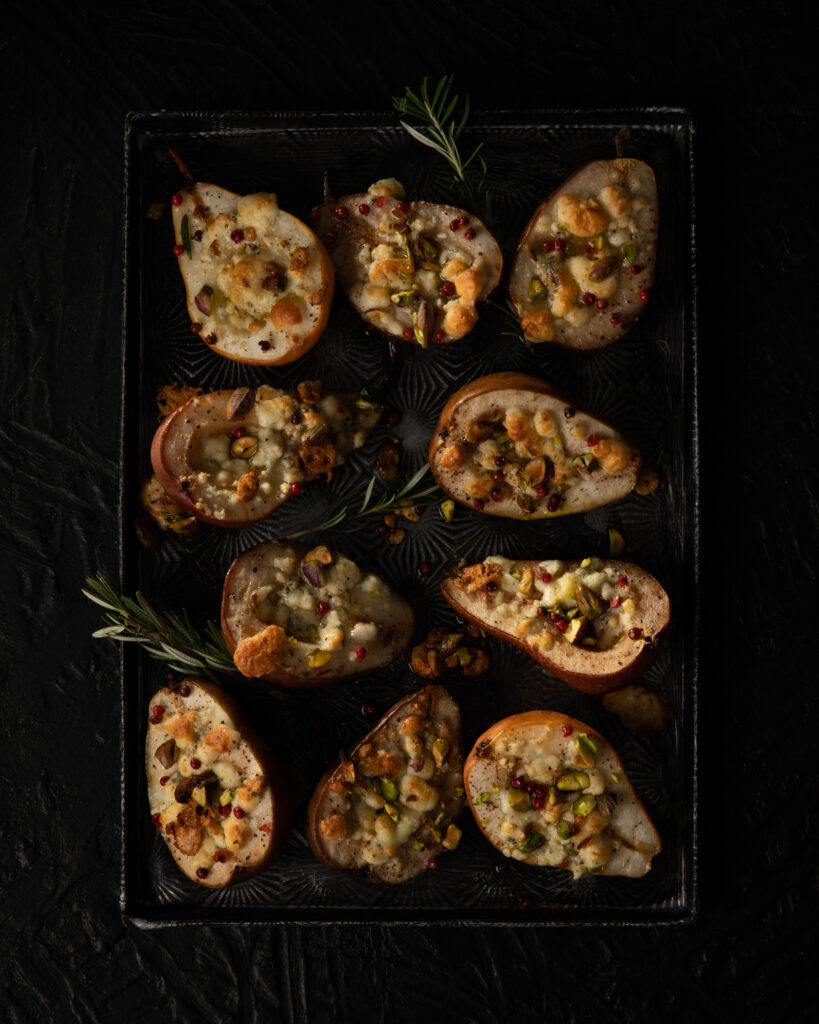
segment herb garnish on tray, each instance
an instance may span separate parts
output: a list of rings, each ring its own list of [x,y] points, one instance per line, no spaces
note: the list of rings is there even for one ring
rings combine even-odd
[[[429,465],[425,464],[403,487],[393,486],[388,487],[378,496],[374,498],[374,492],[378,476],[372,476],[362,500],[356,511],[357,495],[349,494],[340,499],[332,508],[325,519],[319,524],[290,534],[288,539],[295,539],[310,533],[333,529],[343,532],[349,532],[358,529],[361,520],[368,517],[397,511],[408,506],[426,504],[433,495],[442,494],[436,483],[424,482],[424,478],[429,471]]]
[[[103,619],[107,625],[91,634],[95,638],[109,638],[121,643],[132,642],[139,643],[153,659],[166,662],[170,669],[185,674],[195,671],[204,672],[209,678],[214,679],[214,673],[234,673],[236,668],[219,629],[213,622],[207,621],[203,636],[192,624],[186,611],[179,613],[157,611],[139,591],[134,598],[118,595],[102,574],[98,573],[95,577],[88,578],[82,593],[93,602],[106,610]]]
[[[416,128],[405,120],[400,121],[403,128],[417,141],[439,153],[448,162],[454,173],[453,183],[465,207],[479,216],[489,227],[493,223],[491,195],[485,184],[487,165],[481,153],[483,141],[465,158],[460,153],[459,142],[469,114],[469,97],[465,94],[462,112],[458,115],[459,96],[450,97],[454,76],[450,75],[441,79],[430,93],[427,77],[423,79],[418,95],[406,86],[404,97],[393,97],[393,104],[398,113],[418,119],[424,127]],[[481,170],[477,183],[473,176],[477,167]]]
[[[82,593],[106,611],[102,618],[106,625],[92,634],[93,638],[107,638],[123,643],[140,643],[151,658],[167,663],[169,668],[182,673],[201,671],[214,680],[214,673],[234,673],[236,668],[220,630],[211,620],[206,623],[203,636],[192,624],[188,612],[160,612],[138,591],[133,598],[118,594],[102,574],[88,578]],[[405,485],[388,487],[379,496],[374,497],[377,476],[373,476],[360,503],[355,495],[349,494],[336,503],[324,521],[317,525],[291,534],[289,540],[319,531],[332,529],[348,532],[357,529],[365,518],[424,503],[434,494],[441,494],[436,484],[423,481],[430,468],[425,464]]]

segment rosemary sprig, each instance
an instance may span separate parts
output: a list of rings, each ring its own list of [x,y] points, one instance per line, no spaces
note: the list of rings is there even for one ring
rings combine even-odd
[[[499,311],[504,324],[505,329],[500,331],[501,336],[514,337],[526,343],[531,348],[531,344],[526,340],[516,309],[509,298],[502,304],[491,299],[487,300],[487,305]]]
[[[133,598],[118,595],[102,574],[98,573],[95,577],[88,578],[82,593],[90,600],[104,609],[103,621],[108,624],[91,635],[95,638],[108,638],[122,643],[133,642],[141,644],[151,658],[167,663],[168,667],[185,675],[193,671],[201,671],[215,682],[215,673],[234,673],[236,669],[221,632],[213,622],[207,621],[203,637],[191,623],[188,613],[158,612],[139,591]]]
[[[485,185],[487,166],[482,154],[483,142],[479,143],[466,159],[461,156],[459,140],[469,114],[469,97],[465,94],[462,114],[456,115],[460,96],[450,97],[454,76],[450,75],[441,78],[430,95],[427,76],[423,80],[418,95],[407,86],[403,97],[393,97],[393,104],[398,113],[416,118],[427,127],[421,129],[414,127],[405,120],[400,121],[403,128],[417,141],[439,153],[448,162],[454,173],[453,182],[465,207],[480,216],[484,222],[491,226],[493,217],[490,191]],[[476,168],[481,169],[477,183],[473,177]]]
[[[429,471],[429,465],[425,464],[404,486],[399,488],[397,484],[385,488],[381,494],[374,498],[375,486],[379,478],[373,475],[359,505],[357,495],[353,493],[347,494],[334,505],[325,519],[318,525],[290,534],[288,539],[295,539],[310,533],[333,529],[348,532],[358,529],[359,521],[373,515],[383,515],[409,505],[426,504],[428,499],[433,495],[440,492],[436,483],[422,482]]]

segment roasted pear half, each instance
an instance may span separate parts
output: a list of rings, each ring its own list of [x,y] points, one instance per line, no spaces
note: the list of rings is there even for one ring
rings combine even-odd
[[[348,558],[323,546],[312,548],[270,540],[241,553],[229,569],[223,589],[221,620],[226,643],[241,674],[293,687],[320,686],[372,672],[390,663],[409,646],[414,626],[413,609],[378,576],[362,570]]]
[[[478,321],[477,303],[488,298],[500,280],[503,256],[495,239],[478,217],[455,207],[419,201],[407,202],[402,184],[391,178],[373,184],[367,192],[335,199],[328,197],[319,213],[322,235],[328,245],[339,282],[359,315],[382,333],[426,347],[455,341],[467,335]]]
[[[490,515],[519,519],[538,519],[580,512],[618,500],[634,489],[641,460],[639,453],[616,429],[580,408],[545,381],[518,373],[504,372],[477,379],[454,394],[442,410],[430,447],[429,461],[435,479],[448,496]]]
[[[441,583],[442,594],[460,615],[525,652],[562,680],[585,693],[603,693],[620,687],[643,674],[657,657],[659,642],[670,621],[670,601],[664,589],[654,577],[631,563],[593,558],[576,561],[544,560],[513,560],[493,556],[480,563],[464,567]]]
[[[325,248],[310,228],[278,207],[276,194],[262,193],[241,196],[212,184],[198,183],[174,195],[173,218],[177,254],[187,293],[188,310],[194,330],[217,354],[248,364],[276,365],[290,362],[305,354],[319,340],[327,323],[334,286],[334,270]]]
[[[146,741],[146,766],[150,812],[180,869],[192,880],[209,888],[219,888],[247,878],[267,865],[284,842],[291,816],[291,796],[279,765],[262,739],[256,734],[235,702],[218,687],[198,679],[184,679],[180,683],[162,688],[150,699]]]
[[[636,159],[617,159],[589,163],[564,182],[535,212],[521,238],[510,274],[510,295],[526,338],[531,342],[553,342],[572,349],[591,350],[607,346],[627,332],[644,309],[654,277],[659,211],[656,181],[650,166]]]
[[[638,878],[648,873],[653,857],[661,851],[661,840],[628,779],[618,754],[603,736],[580,721],[552,711],[537,710],[511,716],[493,725],[478,739],[465,764],[465,788],[474,817],[485,836],[503,855],[533,866],[551,866],[570,870],[575,878],[591,873]]]
[[[268,386],[223,390],[194,397],[165,418],[154,437],[150,454],[155,474],[171,499],[198,519],[221,526],[240,527],[264,519],[292,495],[301,492],[302,482],[323,476],[330,479],[335,468],[363,444],[380,417],[381,408],[354,392],[324,390],[318,381],[304,381],[294,390],[278,390]]]
[[[328,866],[357,874],[373,883],[399,884],[426,871],[440,852],[456,849],[462,833],[455,823],[464,805],[463,774],[463,752],[459,707],[441,686],[429,686],[395,704],[350,753],[328,769],[316,788],[308,809],[307,837],[314,854]]]

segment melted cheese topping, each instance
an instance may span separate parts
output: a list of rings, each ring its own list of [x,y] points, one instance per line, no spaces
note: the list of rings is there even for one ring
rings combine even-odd
[[[266,846],[271,834],[271,793],[258,765],[230,718],[213,703],[184,712],[177,711],[170,695],[165,692],[157,695],[152,703],[147,744],[150,811],[169,843],[206,873],[215,862],[242,861],[245,849],[254,839]],[[155,756],[164,747],[167,767]]]
[[[325,674],[349,674],[359,663],[362,668],[378,661],[379,656],[394,644],[405,626],[408,608],[381,578],[371,573],[362,573],[353,561],[340,554],[333,555],[331,564],[314,563],[313,583],[304,574],[300,557],[291,549],[283,549],[281,554],[262,566],[257,573],[247,572],[236,594],[231,593],[229,618],[241,617],[240,634],[237,663],[257,646],[263,655],[261,627],[275,627],[283,633],[282,644],[270,644],[271,657],[261,674],[281,672],[304,678]],[[259,675],[259,663],[254,661],[255,669],[249,675]]]
[[[189,311],[199,333],[207,343],[237,358],[256,361],[277,358],[317,329],[332,291],[332,281],[328,281],[317,238],[301,221],[279,209],[275,194],[255,194],[239,197],[211,185],[197,184],[191,193],[181,193],[182,204],[174,209],[178,243],[185,239],[182,223],[185,218],[191,253],[180,255],[180,266],[189,289]]]
[[[263,386],[256,391],[256,403],[238,427],[220,434],[197,431],[192,432],[187,458],[192,472],[179,478],[190,483],[197,509],[218,519],[231,519],[231,509],[248,498],[243,496],[242,484],[252,486],[250,497],[281,498],[288,494],[293,484],[314,477],[314,469],[331,477],[333,469],[343,463],[346,454],[362,445],[368,433],[360,424],[358,412],[347,397],[343,400],[331,393],[325,394],[317,404],[306,404],[296,393]],[[305,463],[302,458],[308,453],[311,439],[322,444],[321,457],[327,456],[327,463]],[[250,473],[256,480],[247,480]]]
[[[554,725],[514,729],[495,738],[488,749],[481,750],[469,778],[470,799],[481,823],[490,827],[494,842],[505,856],[536,866],[554,866],[570,870],[575,878],[598,871],[639,877],[649,869],[651,856],[659,850],[655,832],[636,799],[613,751],[602,737],[567,726]]]
[[[570,641],[592,652],[607,650],[626,640],[640,618],[640,607],[628,577],[598,558],[584,559],[580,566],[570,569],[560,560],[524,563],[490,555],[482,564],[462,570],[454,585],[468,592],[482,590],[504,628],[533,646],[546,650],[556,641]]]
[[[346,207],[344,220],[336,219],[330,239],[338,238],[340,245],[330,253],[353,305],[372,323],[389,334],[426,345],[433,342],[461,338],[473,328],[478,318],[475,303],[490,292],[497,276],[492,264],[500,264],[500,253],[495,242],[478,219],[463,214],[448,221],[428,203],[409,204],[403,200],[404,191],[401,184],[392,179],[373,184],[368,193]]]
[[[325,841],[342,843],[346,853],[345,866],[350,868],[377,867],[396,873],[400,872],[409,850],[419,855],[435,847],[454,848],[460,839],[460,832],[452,823],[462,804],[463,789],[453,785],[453,767],[451,757],[455,740],[446,722],[426,717],[426,706],[416,701],[356,749],[350,762],[343,763],[330,780],[328,801],[317,828]],[[460,782],[460,766],[453,766]]]
[[[555,219],[542,215],[526,241],[527,273],[515,273],[517,294],[515,300],[521,315],[521,324],[529,341],[552,341],[562,326],[578,328],[589,324],[593,317],[620,320],[622,313],[608,311],[624,281],[641,273],[643,264],[654,260],[655,239],[641,214],[649,205],[648,199],[637,191],[612,183],[593,195],[562,194],[557,198]]]
[[[598,480],[627,470],[639,463],[639,454],[614,431],[597,422],[592,427],[585,416],[569,408],[559,411],[546,408],[547,400],[540,396],[507,408],[493,407],[460,430],[449,424],[447,437],[441,441],[439,467],[448,473],[451,482],[447,488],[462,500],[471,501],[478,509],[507,502],[528,514],[559,514],[585,507],[582,502],[595,491]]]

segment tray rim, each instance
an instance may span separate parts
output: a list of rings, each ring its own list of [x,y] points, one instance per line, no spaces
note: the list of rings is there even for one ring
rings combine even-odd
[[[667,908],[605,908],[553,907],[544,911],[508,908],[470,913],[457,909],[390,908],[392,919],[383,918],[377,906],[328,912],[327,908],[291,907],[252,908],[173,904],[166,908],[141,904],[130,896],[128,879],[131,860],[128,808],[138,781],[128,769],[127,744],[135,712],[127,681],[136,674],[139,652],[130,645],[120,645],[119,660],[121,714],[119,733],[120,761],[120,913],[123,920],[141,929],[181,926],[269,925],[274,924],[331,927],[347,925],[482,927],[623,927],[691,925],[699,916],[698,778],[699,726],[701,529],[700,510],[700,394],[697,289],[698,279],[695,157],[696,123],[689,107],[660,105],[610,108],[550,108],[470,110],[469,128],[495,129],[522,128],[673,128],[679,130],[685,143],[681,172],[686,176],[689,246],[683,308],[690,321],[684,351],[683,389],[690,385],[684,412],[691,421],[691,563],[680,568],[692,596],[690,680],[691,736],[681,735],[680,751],[691,760],[691,822],[680,832],[690,855],[688,876],[680,880],[680,906]],[[120,591],[134,575],[135,554],[126,548],[132,475],[126,459],[131,435],[138,432],[138,422],[128,421],[128,397],[140,374],[142,338],[137,320],[138,346],[131,341],[138,303],[132,300],[131,252],[135,243],[130,226],[139,222],[137,198],[132,186],[140,132],[155,125],[169,135],[168,122],[183,121],[212,125],[206,134],[280,130],[312,131],[329,128],[400,129],[393,115],[380,111],[161,111],[132,111],[124,118],[122,303],[120,380],[121,384],[118,517],[118,574]],[[631,114],[655,122],[641,124]],[[266,122],[254,130],[254,122]],[[189,129],[184,134],[203,134]]]

